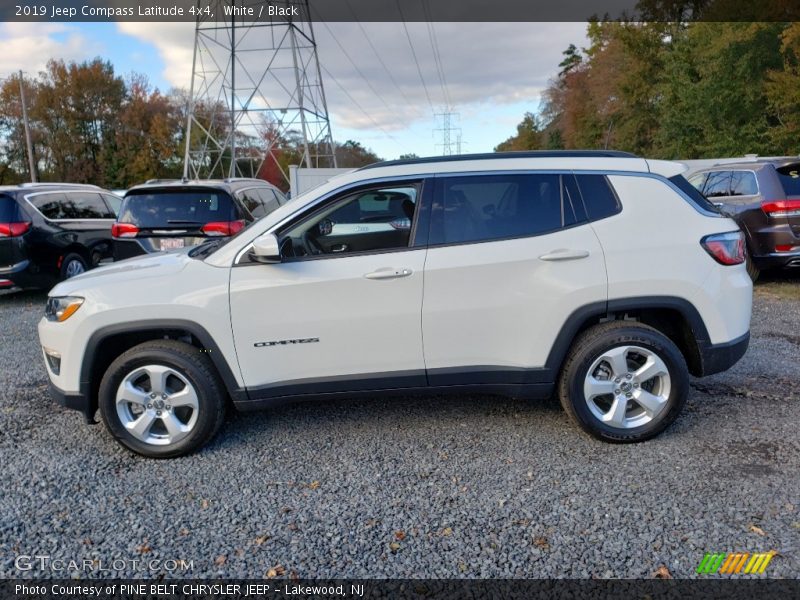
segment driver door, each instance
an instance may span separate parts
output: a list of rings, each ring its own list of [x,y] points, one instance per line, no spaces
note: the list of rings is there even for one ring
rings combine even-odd
[[[282,262],[274,264],[243,263],[232,268],[230,284],[231,320],[238,359],[249,395],[255,400],[310,393],[325,393],[422,386],[426,384],[421,328],[423,273],[426,249],[415,246],[414,226],[420,218],[423,181],[405,182],[341,192],[319,207],[313,207],[276,233],[282,245]],[[398,223],[395,205],[399,201],[411,215],[407,223]]]

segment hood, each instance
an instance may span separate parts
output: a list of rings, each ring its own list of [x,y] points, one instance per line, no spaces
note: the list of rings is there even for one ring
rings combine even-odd
[[[129,284],[135,281],[142,281],[174,276],[185,268],[189,261],[194,261],[188,255],[188,249],[180,252],[161,252],[128,259],[108,265],[98,267],[60,283],[50,291],[49,296],[81,295],[82,291],[101,286],[111,286],[122,283]]]

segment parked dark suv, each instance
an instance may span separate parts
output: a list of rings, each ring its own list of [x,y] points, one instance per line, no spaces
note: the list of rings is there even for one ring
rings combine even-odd
[[[113,228],[115,261],[149,253],[197,245],[209,238],[232,236],[255,220],[272,212],[288,201],[278,188],[260,179],[231,178],[222,180],[152,180],[128,190],[124,198],[118,219]]]
[[[15,287],[30,288],[49,288],[57,282],[81,273],[97,265],[100,261],[111,257],[112,251],[111,231],[121,199],[96,186],[58,183],[39,183],[0,187],[0,289]]]
[[[748,252],[748,272],[755,281],[761,270],[785,267],[800,267],[800,158],[788,158],[725,164],[721,164],[700,170],[689,177],[689,182],[720,208],[722,212],[736,220],[745,234]]]

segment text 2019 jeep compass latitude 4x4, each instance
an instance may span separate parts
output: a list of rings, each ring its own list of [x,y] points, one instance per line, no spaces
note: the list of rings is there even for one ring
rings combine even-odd
[[[482,391],[521,397],[558,395],[567,413],[583,429],[604,441],[629,442],[651,438],[673,422],[686,402],[690,373],[700,376],[727,370],[743,355],[748,345],[753,285],[746,272],[743,235],[733,221],[720,215],[681,175],[685,166],[618,153],[576,152],[479,155],[382,163],[340,176],[274,211],[233,237],[183,250],[124,261],[66,281],[52,290],[39,334],[54,395],[63,405],[80,410],[90,419],[98,408],[109,431],[125,447],[146,456],[167,457],[188,453],[211,439],[222,424],[228,397],[240,411],[307,396],[349,397],[355,394]],[[408,218],[398,220],[396,204]]]

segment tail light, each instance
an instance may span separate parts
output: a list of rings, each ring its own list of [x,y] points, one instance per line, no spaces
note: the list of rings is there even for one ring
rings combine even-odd
[[[15,222],[13,223],[0,223],[0,238],[13,237],[19,237],[31,229],[31,222]]]
[[[770,217],[793,217],[800,216],[800,200],[774,200],[762,202],[761,207],[764,212]]]
[[[705,236],[700,242],[704,249],[719,263],[723,265],[736,265],[745,262],[745,247],[744,234],[740,231],[738,231]]]
[[[113,238],[135,238],[139,232],[139,228],[133,224],[123,223],[114,223],[111,230]]]
[[[237,221],[223,222],[211,222],[204,225],[201,230],[205,234],[209,236],[229,236],[234,235],[240,231],[245,227],[245,220],[235,220]]]

